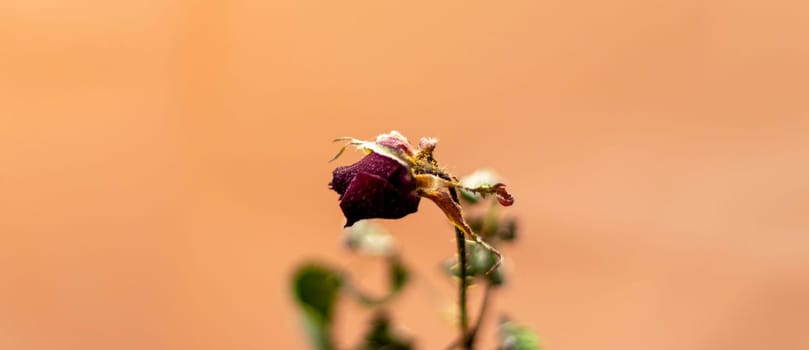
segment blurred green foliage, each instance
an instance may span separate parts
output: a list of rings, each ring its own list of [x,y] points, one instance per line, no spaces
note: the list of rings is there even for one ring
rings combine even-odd
[[[342,296],[372,310],[373,315],[361,341],[353,350],[409,350],[414,347],[412,339],[397,333],[386,309],[391,301],[399,295],[411,279],[410,271],[399,255],[394,238],[381,226],[370,220],[363,220],[345,230],[345,244],[352,252],[384,261],[388,272],[388,291],[382,296],[369,295],[353,282],[346,271],[342,271],[328,264],[315,262],[303,264],[295,271],[292,283],[294,296],[301,313],[304,327],[314,349],[321,350],[332,350],[336,348],[332,334],[333,322],[337,301]],[[486,201],[479,195],[461,190],[461,195],[468,205],[491,204],[483,214],[465,217],[471,228],[493,246],[514,243],[518,235],[516,219],[500,217],[496,201]],[[466,241],[466,283],[460,285],[467,287],[477,282],[485,284],[486,291],[504,285],[507,279],[503,265],[488,273],[498,259],[491,251],[472,241]],[[530,329],[504,318],[498,325],[498,350],[537,350],[540,346],[538,338]],[[458,277],[462,274],[457,255],[443,262],[443,270],[450,276]],[[494,180],[492,172],[480,172],[466,179],[469,183],[482,183]],[[453,347],[464,345],[473,348],[474,334],[464,341],[458,340]],[[485,314],[485,306],[481,306],[480,315]],[[475,333],[478,328],[478,324],[473,327]]]
[[[293,277],[293,294],[302,312],[304,327],[315,348],[321,350],[329,350],[334,349],[331,328],[336,301],[342,284],[342,279],[339,273],[324,264],[310,263],[298,268]]]
[[[386,312],[380,311],[374,316],[369,329],[364,338],[363,344],[358,347],[357,350],[409,350],[413,348],[412,341],[394,333],[391,328],[390,320]]]
[[[541,346],[538,337],[533,331],[526,327],[505,318],[500,323],[498,327],[499,345],[499,350],[538,350]]]

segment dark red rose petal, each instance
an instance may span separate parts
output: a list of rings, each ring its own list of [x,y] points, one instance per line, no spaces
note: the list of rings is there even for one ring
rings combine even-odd
[[[396,135],[384,135],[384,137],[378,137],[376,141],[377,144],[387,147],[395,153],[399,155],[413,156],[413,151],[410,146],[407,140],[402,136],[397,133]]]
[[[408,169],[393,159],[375,153],[371,153],[355,164],[335,169],[330,185],[340,196],[341,201],[340,206],[347,220],[346,227],[350,226],[361,219],[379,218],[394,219],[403,217],[417,210],[420,198],[415,192],[416,185]]]
[[[413,193],[403,193],[389,182],[378,176],[360,171],[355,177],[347,189],[340,203],[341,208],[347,220],[346,227],[350,226],[360,220],[373,218],[398,219],[417,211],[420,197]]]
[[[371,174],[377,175],[385,179],[387,179],[398,172],[405,171],[403,172],[408,173],[407,169],[395,160],[376,153],[370,153],[355,164],[336,168],[333,172],[333,178],[330,187],[342,196],[345,192],[351,181],[355,177],[358,172],[362,171]]]

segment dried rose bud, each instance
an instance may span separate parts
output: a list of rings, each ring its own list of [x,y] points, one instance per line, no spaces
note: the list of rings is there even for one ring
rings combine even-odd
[[[329,186],[340,195],[340,206],[347,220],[345,227],[351,226],[356,222],[363,219],[376,218],[397,219],[417,211],[420,199],[416,192],[416,184],[408,169],[397,161],[385,156],[372,152],[353,165],[336,168],[333,173],[333,179]]]
[[[365,141],[347,137],[339,138],[334,141],[349,141],[331,160],[337,159],[350,144],[366,152],[366,156],[355,164],[335,169],[330,187],[340,195],[340,206],[347,220],[345,227],[351,226],[359,220],[375,218],[397,219],[417,211],[420,197],[424,197],[434,202],[440,208],[455,227],[497,256],[498,260],[492,270],[499,265],[502,255],[471,229],[465,220],[461,207],[450,194],[449,190],[461,189],[481,196],[495,195],[499,203],[504,206],[512,205],[514,200],[502,183],[490,184],[473,187],[464,186],[453,176],[440,167],[432,155],[438,141],[431,138],[422,138],[417,149],[413,149],[407,139],[396,131],[390,133],[379,135],[375,141]]]

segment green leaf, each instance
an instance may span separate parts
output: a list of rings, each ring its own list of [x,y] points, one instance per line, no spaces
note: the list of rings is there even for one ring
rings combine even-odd
[[[475,204],[479,203],[482,199],[482,198],[483,197],[478,194],[468,191],[464,189],[460,189],[460,198],[469,203],[470,204]]]
[[[491,251],[480,245],[472,243],[467,245],[467,251],[469,252],[470,272],[472,274],[482,276],[496,264],[497,258]]]
[[[536,334],[528,328],[524,326],[504,318],[500,323],[498,327],[499,339],[499,350],[537,350],[541,348],[539,340]]]
[[[460,278],[461,273],[460,266],[458,259],[453,257],[446,260],[442,263],[442,270],[450,276]],[[475,275],[470,269],[469,261],[467,261],[467,271],[466,275],[467,285],[473,285],[475,280]]]
[[[342,284],[342,279],[339,273],[325,265],[316,263],[309,263],[298,268],[293,278],[293,294],[302,312],[303,321],[306,332],[316,349],[323,350],[334,349],[331,333],[331,322],[333,318],[335,304]]]
[[[371,326],[364,338],[364,343],[356,349],[361,350],[410,350],[413,346],[411,340],[401,336],[392,332],[390,320],[386,313],[382,312],[378,312],[374,317],[371,323]]]
[[[480,277],[488,281],[489,284],[496,287],[505,284],[505,274],[502,265],[487,274],[487,273],[496,262],[497,258],[491,251],[480,245],[473,242],[467,242],[467,282],[469,285],[474,284],[475,278]],[[442,265],[443,269],[449,276],[460,277],[460,267],[457,258],[449,258]]]
[[[505,274],[502,269],[503,268],[498,267],[498,268],[488,274],[485,275],[486,280],[487,279],[489,284],[496,287],[501,286],[505,283],[506,279],[505,278]]]

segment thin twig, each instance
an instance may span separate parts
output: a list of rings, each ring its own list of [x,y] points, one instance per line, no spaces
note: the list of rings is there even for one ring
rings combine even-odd
[[[468,287],[467,282],[467,268],[466,241],[464,232],[455,226],[458,260],[460,269],[459,296],[459,324],[461,332],[460,343],[466,345],[466,340],[468,336],[468,322],[467,299],[467,291]],[[455,188],[450,188],[449,191],[452,199],[455,203],[459,203],[459,199]],[[464,349],[470,349],[472,348],[466,347]]]
[[[475,340],[486,313],[489,304],[491,292],[493,288],[491,283],[486,282],[484,289],[484,293],[483,298],[477,318],[476,322],[472,328],[469,332],[465,341],[465,349],[473,349]]]
[[[474,344],[478,333],[490,303],[491,293],[494,287],[488,279],[485,283],[483,299],[474,326],[468,330],[468,314],[466,304],[466,291],[468,287],[466,279],[465,243],[460,245],[460,241],[464,239],[463,232],[456,228],[456,237],[459,242],[458,250],[460,256],[465,258],[459,258],[459,263],[461,267],[461,280],[459,294],[459,303],[462,333],[462,336],[451,344],[447,349],[453,349],[457,347],[461,347],[468,350],[474,349]],[[493,205],[489,212],[485,221],[489,221],[496,216],[496,206]],[[450,194],[453,200],[458,204],[458,198],[454,188],[450,188]],[[482,232],[487,232],[486,228],[490,223],[484,221],[484,227]]]
[[[460,269],[459,298],[459,312],[461,335],[461,339],[467,339],[468,333],[467,293],[468,285],[467,287],[466,250],[466,242],[464,234],[462,231],[456,228],[455,230],[456,234],[457,247],[459,259],[458,257]]]
[[[490,301],[491,293],[494,288],[491,282],[487,279],[485,283],[483,298],[479,311],[477,315],[477,319],[474,325],[464,340],[464,346],[468,349],[473,349],[475,340],[488,308]],[[495,202],[493,202],[485,218],[481,229],[481,233],[489,232],[489,226],[492,225],[492,221],[496,220],[497,214],[497,206]]]

